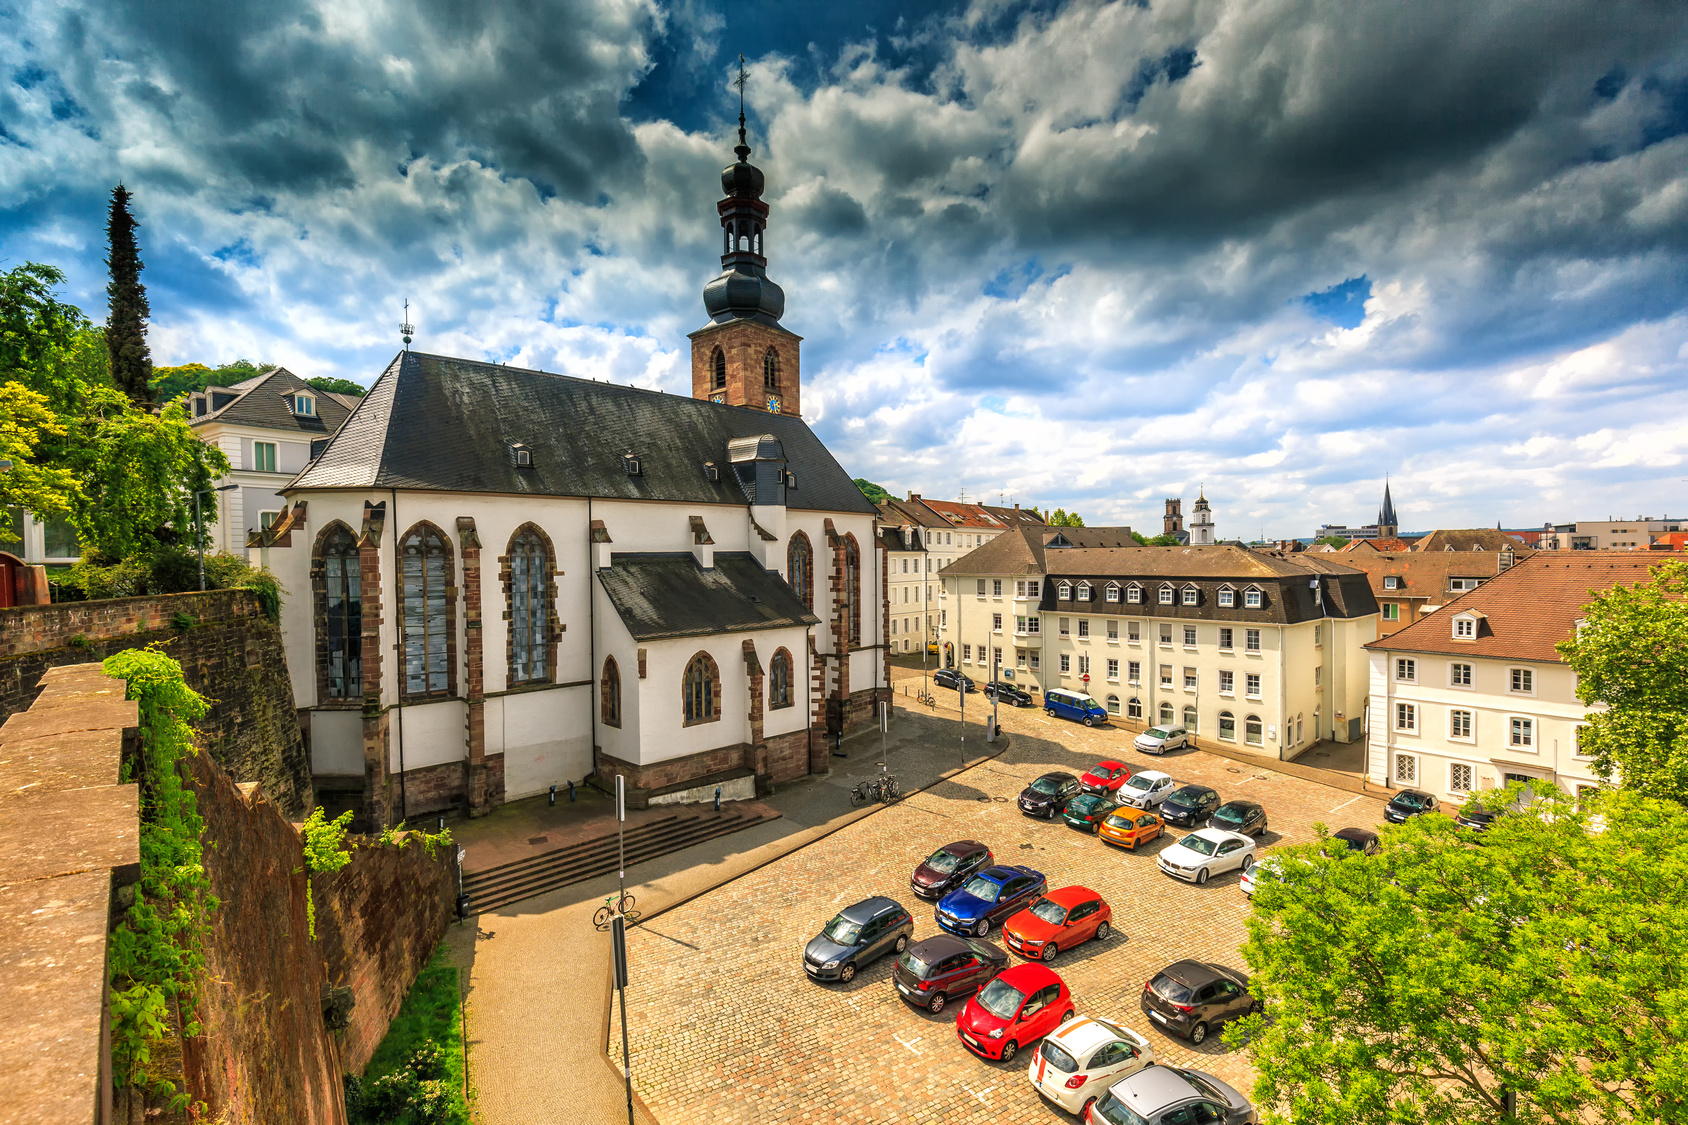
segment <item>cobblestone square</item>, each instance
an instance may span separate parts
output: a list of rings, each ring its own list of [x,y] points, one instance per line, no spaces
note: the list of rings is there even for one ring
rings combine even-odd
[[[881,958],[846,985],[812,984],[801,968],[802,947],[839,908],[875,894],[895,898],[915,915],[915,941],[937,933],[932,904],[914,897],[907,881],[915,865],[938,846],[964,837],[985,841],[1001,863],[1027,865],[1046,874],[1052,888],[1081,883],[1100,892],[1113,908],[1113,935],[1060,954],[1051,966],[1067,983],[1079,1013],[1110,1017],[1149,1037],[1160,1061],[1208,1069],[1247,1092],[1253,1077],[1244,1057],[1213,1036],[1199,1048],[1158,1031],[1137,1007],[1142,984],[1170,961],[1190,956],[1246,969],[1238,952],[1249,904],[1233,872],[1196,887],[1162,875],[1154,856],[1182,831],[1132,853],[1107,846],[1090,834],[1022,816],[1012,800],[1029,780],[1053,768],[1076,773],[1107,757],[1216,787],[1223,799],[1248,798],[1265,805],[1271,822],[1262,849],[1311,838],[1313,824],[1371,826],[1381,821],[1381,801],[1205,753],[1185,752],[1158,759],[1131,750],[1132,730],[1084,727],[1047,718],[1038,710],[1003,711],[1003,726],[1013,740],[1007,752],[633,929],[629,937],[632,982],[628,993],[635,1087],[665,1122],[1017,1122],[1073,1119],[1034,1093],[1025,1077],[1029,1051],[1007,1066],[974,1058],[955,1037],[959,1001],[935,1016],[904,1003],[890,983],[891,957]],[[609,1043],[619,1059],[620,1026],[612,1013]],[[940,691],[939,717],[954,694]],[[969,720],[984,715],[969,698]]]

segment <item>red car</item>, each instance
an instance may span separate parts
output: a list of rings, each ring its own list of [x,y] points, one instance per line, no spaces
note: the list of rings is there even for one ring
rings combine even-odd
[[[989,1060],[1011,1061],[1022,1047],[1031,1045],[1074,1016],[1070,994],[1059,976],[1041,964],[1029,963],[1015,966],[1000,974],[970,999],[956,1021],[958,1037],[973,1052]]]
[[[1046,893],[1027,909],[1012,916],[1003,924],[1003,938],[1010,947],[1025,957],[1050,961],[1062,950],[1069,950],[1088,939],[1106,939],[1111,928],[1111,909],[1097,892],[1081,886],[1070,886]]]
[[[1129,766],[1117,761],[1108,760],[1098,763],[1080,777],[1080,784],[1086,792],[1102,795],[1113,795],[1131,776],[1132,772]]]

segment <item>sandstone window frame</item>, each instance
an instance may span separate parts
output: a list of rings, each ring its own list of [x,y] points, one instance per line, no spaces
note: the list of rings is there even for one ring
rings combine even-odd
[[[814,605],[814,554],[812,544],[804,531],[798,530],[789,539],[787,553],[787,581],[805,607],[813,611]]]
[[[622,726],[623,702],[621,679],[618,664],[613,655],[607,655],[604,661],[600,681],[600,721],[602,725],[618,729]]]
[[[560,625],[556,612],[555,552],[549,536],[536,523],[525,522],[512,531],[504,557],[499,560],[505,598],[507,687],[555,682]]]
[[[362,656],[362,565],[357,533],[343,521],[333,519],[316,537],[311,568],[315,615],[318,699],[359,700],[363,697]],[[337,639],[340,673],[335,674]]]
[[[700,649],[688,661],[681,678],[683,726],[690,727],[721,720],[721,681],[718,665],[711,654]]]
[[[456,610],[456,560],[449,536],[433,522],[422,519],[401,535],[396,580],[399,611],[399,631],[405,663],[400,672],[400,691],[403,702],[420,702],[453,696],[457,679]],[[413,659],[420,656],[419,672],[413,671]]]
[[[768,706],[770,710],[788,708],[795,705],[795,697],[793,687],[795,665],[791,653],[783,646],[775,651],[770,661],[768,683]]]

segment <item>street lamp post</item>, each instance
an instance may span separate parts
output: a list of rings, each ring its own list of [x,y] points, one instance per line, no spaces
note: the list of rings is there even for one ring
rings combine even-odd
[[[203,523],[201,514],[200,497],[228,491],[239,486],[232,484],[210,489],[195,490],[193,498],[194,504],[196,539],[198,558],[199,591],[204,592],[206,588],[206,581],[204,563],[204,544]]]

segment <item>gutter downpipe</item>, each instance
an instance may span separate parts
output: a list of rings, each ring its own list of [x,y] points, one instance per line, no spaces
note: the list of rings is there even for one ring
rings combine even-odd
[[[403,661],[403,586],[402,557],[399,544],[396,488],[389,488],[392,505],[392,541],[394,552],[394,571],[398,582],[397,589],[398,593],[395,617],[397,627],[394,645],[398,689],[396,702],[400,784],[400,822],[407,820],[407,799],[405,769],[403,716],[405,687],[405,673]]]
[[[601,682],[601,675],[596,658],[595,603],[596,579],[596,550],[591,531],[592,513],[592,497],[587,495],[588,517],[587,558],[589,625],[589,674]],[[589,717],[593,774],[597,773],[597,729],[598,709],[590,706],[591,699],[589,695]],[[625,712],[625,691],[622,692],[622,705]],[[637,669],[635,665],[635,679],[637,679]]]

